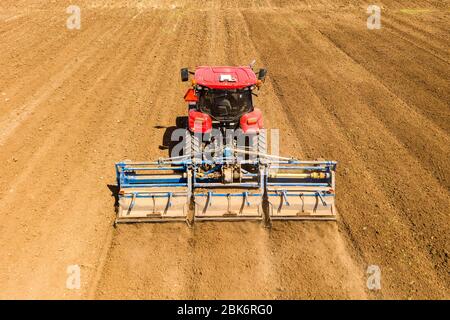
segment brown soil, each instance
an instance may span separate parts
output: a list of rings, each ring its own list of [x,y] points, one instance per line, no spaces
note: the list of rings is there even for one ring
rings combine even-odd
[[[355,0],[321,1],[270,0],[264,1],[78,0],[82,13],[82,30],[66,30],[66,4],[37,0],[3,0],[0,5],[0,163],[0,243],[0,298],[264,298],[358,298],[363,299],[450,298],[450,84],[449,25],[450,6],[444,0],[382,1],[382,30],[366,30],[367,2]],[[276,223],[271,231],[256,223],[199,223],[191,230],[183,224],[121,225],[113,229],[114,211],[114,162],[125,159],[150,160],[168,153],[160,149],[165,131],[176,124],[176,117],[187,113],[182,97],[186,86],[178,78],[180,67],[211,64],[245,65],[253,59],[270,71],[256,104],[264,111],[266,128],[280,128],[282,154],[306,159],[325,158],[339,161],[337,181],[338,223]],[[81,265],[81,290],[66,289],[67,266],[75,264]],[[381,291],[367,290],[367,266],[378,265],[382,273]]]

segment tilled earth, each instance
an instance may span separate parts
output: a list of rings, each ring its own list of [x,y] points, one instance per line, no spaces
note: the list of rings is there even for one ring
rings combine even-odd
[[[365,299],[450,298],[450,53],[450,5],[446,0],[378,1],[382,9],[382,29],[369,31],[366,26],[368,2],[356,0],[320,1],[271,0],[259,1],[118,0],[78,1],[82,16],[81,30],[66,29],[68,1],[2,0],[0,7],[0,243],[0,298],[358,298]],[[281,154],[306,159],[324,158],[338,161],[337,192],[339,218],[337,223],[279,222],[270,231],[257,223],[199,223],[191,230],[183,224],[121,225],[114,229],[114,163],[122,159],[149,160],[166,155],[164,136],[176,125],[176,118],[187,113],[182,97],[187,86],[179,81],[179,69],[184,66],[209,65],[244,65],[255,59],[270,72],[255,104],[264,111],[265,127],[281,129]],[[66,287],[67,269],[72,264],[81,266],[81,289],[71,290]],[[368,290],[366,270],[372,264],[381,269],[381,290]]]

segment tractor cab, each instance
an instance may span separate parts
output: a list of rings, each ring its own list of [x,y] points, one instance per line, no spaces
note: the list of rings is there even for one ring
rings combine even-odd
[[[197,91],[198,99],[197,105],[199,110],[200,111],[209,115],[216,121],[224,122],[237,121],[243,115],[252,111],[253,111],[252,96],[251,90],[249,88],[241,89],[211,89],[204,87]]]

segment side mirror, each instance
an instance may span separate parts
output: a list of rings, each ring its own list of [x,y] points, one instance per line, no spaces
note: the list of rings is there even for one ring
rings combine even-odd
[[[182,68],[181,71],[181,79],[184,83],[185,82],[189,80],[189,72],[188,68]]]
[[[267,73],[267,69],[260,69],[258,75],[258,80],[264,81]]]

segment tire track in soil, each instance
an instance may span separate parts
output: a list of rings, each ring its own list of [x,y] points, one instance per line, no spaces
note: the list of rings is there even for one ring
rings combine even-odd
[[[335,26],[328,26],[325,18],[314,22],[320,25],[323,32],[341,50],[350,57],[363,66],[375,77],[417,112],[422,114],[434,122],[448,134],[450,128],[446,120],[450,117],[448,101],[450,97],[447,89],[449,77],[446,71],[449,67],[448,62],[443,61],[427,51],[417,49],[415,42],[417,39],[406,39],[403,35],[399,35],[390,27],[385,27],[381,33],[372,33],[360,28],[356,27],[349,23],[349,19],[355,20],[356,16],[350,16],[343,19],[338,19]],[[382,69],[377,58],[382,55],[384,59]],[[405,65],[406,67],[400,69],[398,65]],[[353,42],[349,40],[353,37]]]
[[[364,145],[362,137],[384,132],[382,127],[373,128],[370,134],[359,132],[364,126],[359,125],[356,116],[370,114],[365,111],[351,116],[353,109],[344,108],[352,99],[355,107],[359,104],[346,92],[345,99],[340,101],[339,95],[345,92],[339,83],[347,84],[352,82],[334,66],[324,62],[337,60],[336,64],[341,65],[345,63],[331,51],[333,58],[327,57],[328,52],[323,43],[324,39],[316,35],[317,31],[307,23],[299,23],[303,20],[294,20],[291,14],[278,15],[276,19],[270,17],[258,16],[259,20],[251,19],[250,13],[248,16],[250,29],[255,31],[255,42],[262,48],[268,48],[270,43],[272,49],[266,53],[273,61],[273,65],[280,65],[279,60],[283,60],[283,67],[275,67],[274,74],[279,79],[285,79],[289,76],[290,83],[297,83],[296,90],[302,90],[304,95],[311,90],[315,99],[302,102],[289,98],[298,95],[287,84],[278,91],[290,102],[287,107],[299,105],[308,105],[309,109],[303,111],[304,120],[299,122],[299,130],[304,129],[308,132],[311,145],[311,149],[315,151],[318,148],[335,156],[330,156],[338,160],[344,168],[345,176],[340,170],[338,178],[339,187],[339,208],[343,219],[353,231],[352,238],[357,239],[362,237],[367,239],[367,229],[377,237],[382,231],[385,239],[397,238],[397,242],[407,241],[412,246],[404,246],[409,248],[415,248],[414,243],[419,240],[413,228],[415,228],[407,223],[412,220],[413,225],[424,218],[416,217],[410,217],[410,212],[406,213],[404,208],[408,209],[408,203],[401,207],[397,203],[402,201],[401,194],[388,193],[379,187],[387,184],[383,180],[380,185],[380,175],[385,169],[380,168],[373,170],[376,165],[371,158],[366,156],[372,153]],[[392,260],[388,259],[382,262],[391,271],[398,268],[411,269],[408,265],[412,265],[420,269],[425,268],[430,276],[431,281],[426,280],[420,284],[429,287],[440,287],[441,293],[446,291],[435,273],[433,264],[424,265],[422,261],[427,261],[426,255],[428,252],[425,238],[425,243],[422,247],[419,259],[414,258],[416,254],[413,249],[406,255],[403,245],[400,253],[394,254]],[[386,251],[376,254],[377,258],[367,253],[371,251],[377,251],[375,247],[369,249],[359,244],[367,244],[367,240],[363,241],[359,240],[357,244],[365,254],[367,261],[376,261],[388,252],[389,256],[393,252],[388,239]],[[272,30],[291,30],[287,32],[270,35],[265,39],[256,32],[264,29],[264,20],[268,22],[270,18]],[[433,232],[438,225],[438,221],[445,220],[445,209],[438,209],[438,216],[424,229]],[[361,214],[371,210],[371,225],[365,225],[365,220],[360,220],[363,224],[358,227],[353,225]],[[364,193],[355,194],[355,190],[361,190],[361,180],[366,181],[363,191],[368,195],[369,189],[372,196],[360,202],[359,200],[365,198]],[[373,159],[395,153],[391,151],[387,152],[382,150],[385,146],[379,146],[377,155]],[[381,215],[382,220],[375,219],[382,212],[396,212],[401,218],[385,215]],[[445,269],[445,265],[440,260],[439,256],[435,256],[437,262],[436,267]],[[302,70],[302,76],[292,73],[287,75],[285,70]],[[397,174],[404,175],[409,175],[411,173],[400,170],[400,166],[396,163]],[[293,56],[304,58],[301,60],[291,60],[284,52],[289,52]],[[317,137],[311,132],[328,132],[326,137]],[[406,186],[407,197],[416,196],[409,186]],[[340,127],[346,128],[347,132],[338,129],[329,120],[338,122]],[[377,122],[365,117],[365,123],[372,126]],[[406,261],[399,262],[394,256],[407,256]],[[384,227],[387,219],[389,224],[396,223],[394,229]],[[420,177],[401,179],[405,181],[421,181]],[[448,197],[443,191],[439,201],[448,201]],[[430,189],[439,190],[431,177]],[[391,278],[393,284],[399,285],[403,280]],[[340,76],[339,82],[334,79],[336,73],[329,73],[330,68]],[[407,239],[398,240],[397,227],[400,232],[402,239],[407,235]],[[383,141],[385,145],[389,140],[387,136],[376,141]],[[333,144],[327,143],[327,137],[333,137]],[[420,205],[409,203],[411,208],[420,208]],[[401,290],[391,291],[392,287],[385,291],[394,294]],[[387,272],[387,277],[396,276],[393,272]],[[352,72],[353,67],[348,65],[345,70]],[[382,160],[391,164],[392,160],[387,158]],[[439,234],[445,234],[446,226],[442,226],[443,230]],[[332,84],[333,88],[326,88],[327,83]],[[362,176],[358,177],[350,177],[356,173]],[[328,95],[327,92],[334,92],[333,96]],[[407,286],[401,291],[408,292]],[[349,190],[344,187],[354,185]],[[445,236],[440,241],[445,244]],[[336,108],[331,108],[330,103],[334,104]],[[375,210],[369,209],[375,204]],[[445,246],[440,246],[441,250],[445,250]],[[394,269],[391,264],[398,264]],[[445,275],[438,271],[439,276]],[[395,201],[390,200],[394,195]],[[356,137],[360,141],[353,141]],[[310,118],[315,117],[317,122]],[[312,126],[314,129],[305,129]],[[317,79],[323,78],[322,82]],[[348,181],[352,178],[354,182]],[[375,240],[379,246],[379,241]],[[296,26],[295,30],[292,25]],[[411,281],[416,278],[412,277]],[[350,131],[352,135],[348,135]],[[402,155],[402,159],[406,156]],[[367,176],[370,172],[371,176]],[[360,210],[356,209],[360,206]],[[423,274],[415,270],[419,274]]]
[[[36,114],[31,110],[27,110],[26,114],[35,116],[23,124],[27,129],[16,132],[15,137],[17,141],[7,141],[11,146],[8,145],[10,154],[18,155],[19,159],[24,158],[36,158],[41,144],[31,144],[30,150],[23,150],[21,141],[31,139],[29,131],[33,132],[34,136],[39,137],[40,141],[44,141],[44,145],[52,141],[54,147],[56,143],[56,137],[64,133],[67,129],[66,125],[77,118],[81,120],[79,113],[79,108],[66,108],[65,123],[58,123],[51,133],[55,136],[53,137],[44,131],[45,127],[54,126],[54,122],[60,111],[58,108],[54,108],[54,105],[64,104],[66,98],[65,94],[73,99],[77,98],[79,94],[75,91],[80,90],[85,94],[98,89],[98,84],[102,79],[100,76],[93,84],[89,83],[94,79],[89,79],[83,83],[77,82],[60,81],[59,85],[45,86],[38,91],[38,96],[45,96],[39,99],[41,105]],[[74,78],[84,77],[89,74],[103,73],[107,76],[111,71],[114,66],[110,66],[107,71],[100,69],[104,66],[91,59],[95,54],[99,58],[98,50],[109,50],[113,47],[106,47],[100,48],[93,45],[107,36],[105,32],[110,26],[100,28],[101,32],[93,32],[93,37],[90,37],[87,46],[79,51],[72,51],[77,57],[72,62],[79,70],[73,70]],[[5,158],[8,175],[4,175],[5,181],[10,181],[14,179],[22,182],[30,176],[32,166],[28,163],[19,163],[12,164],[11,159]],[[86,99],[81,101],[67,101],[68,104],[72,103],[76,106],[80,106],[89,100]],[[88,60],[88,63],[78,63],[77,60],[81,53],[84,55],[83,60]],[[33,107],[38,105],[35,100],[28,98]],[[20,112],[15,117],[27,120]],[[61,92],[57,90],[64,84],[67,88]],[[70,78],[60,71],[58,74],[60,77]],[[119,39],[124,33],[118,33],[114,35]],[[116,28],[116,32],[124,26],[119,24]],[[61,62],[62,69],[65,65],[71,65],[66,63]],[[103,53],[102,57],[108,58],[105,51]],[[74,41],[73,45],[78,47],[78,43]],[[6,189],[6,183],[1,185]],[[57,87],[53,92],[50,89]],[[12,121],[10,119],[4,123]],[[31,125],[33,129],[28,129]],[[35,164],[40,164],[37,160]],[[48,71],[52,73],[53,69]],[[69,93],[75,93],[70,96]],[[18,135],[21,139],[17,139]],[[49,78],[52,76],[45,76]]]
[[[306,238],[316,238],[318,234],[323,233],[327,243],[321,245],[321,253],[325,256],[333,257],[333,252],[339,252],[340,259],[331,268],[332,262],[326,259],[311,259],[312,266],[308,269],[304,264],[305,258],[312,255],[305,247],[297,257],[286,263],[283,260],[284,254],[278,254],[285,249],[287,253],[292,250],[286,245],[280,246],[280,242],[289,240],[289,236],[279,237],[277,232],[269,233],[263,240],[266,255],[272,256],[272,266],[270,270],[270,276],[278,279],[278,284],[273,284],[271,288],[283,288],[280,297],[303,297],[314,296],[311,294],[303,295],[305,289],[310,290],[310,286],[305,284],[304,278],[324,278],[330,277],[341,281],[340,287],[346,287],[342,292],[335,292],[336,295],[359,297],[365,297],[362,275],[363,266],[358,266],[357,262],[352,260],[356,253],[349,254],[350,247],[345,246],[342,237],[337,228],[331,227],[335,224],[310,224],[300,225],[296,223],[284,223],[280,222],[277,229],[282,230],[287,229],[286,233],[297,234],[303,232]],[[269,76],[263,89],[264,92],[270,81],[269,97],[262,100],[266,105],[266,109],[271,109],[273,114],[268,118],[272,120],[279,119],[281,134],[288,137],[284,141],[285,145],[281,147],[284,155],[294,156],[301,159],[305,159],[305,154],[301,151],[303,142],[296,134],[296,124],[291,120],[297,116],[293,113],[287,113],[284,107],[285,101],[284,97],[277,96],[277,90],[274,86],[274,80]],[[227,26],[236,26],[236,34],[241,36],[240,42],[243,48],[232,42],[230,47],[240,49],[232,56],[238,56],[240,52],[258,52],[257,61],[262,59],[256,48],[246,20],[239,9],[238,14],[234,13],[229,15],[234,18]],[[331,281],[326,283],[321,292],[334,292],[336,283]],[[298,279],[295,273],[286,266],[295,266],[301,270],[302,278]],[[295,239],[291,243],[298,243]],[[316,291],[320,291],[316,288],[311,291]],[[318,248],[317,245],[310,248]],[[247,37],[242,37],[243,33]]]
[[[397,165],[396,173],[401,176],[400,171],[401,166],[417,168],[412,171],[421,173],[416,175],[403,171],[408,176],[400,180],[410,182],[403,186],[403,195],[393,191],[394,196],[392,196],[388,186],[386,194],[392,198],[391,202],[392,206],[403,201],[403,207],[398,206],[405,220],[410,222],[413,231],[429,209],[437,202],[444,206],[440,207],[434,206],[434,214],[426,219],[425,226],[425,232],[413,232],[421,245],[423,251],[427,252],[434,261],[436,270],[443,282],[447,283],[448,273],[448,261],[446,257],[448,238],[448,226],[443,225],[439,222],[448,219],[448,212],[445,208],[450,201],[448,189],[446,182],[450,170],[447,163],[443,161],[450,152],[448,145],[448,135],[440,130],[433,130],[427,119],[423,119],[416,113],[407,109],[403,111],[398,107],[385,101],[384,105],[389,106],[385,111],[382,105],[378,104],[372,109],[378,113],[378,117],[399,141],[404,143],[405,148],[412,149],[409,153],[413,159],[409,160],[407,155],[398,155],[403,163]],[[381,98],[375,99],[368,98],[376,91],[372,87],[371,90],[358,90],[366,97],[364,101],[381,101]],[[402,118],[395,121],[391,109],[397,110],[399,114],[403,114]],[[417,195],[416,190],[433,190],[432,193]],[[429,72],[429,79],[440,75],[440,70],[434,73]],[[349,55],[357,54],[358,50],[349,50]],[[435,183],[436,180],[446,188],[444,189]],[[420,161],[420,165],[413,162],[415,158]],[[420,208],[413,211],[408,206]],[[411,205],[414,200],[418,201],[416,205]],[[388,160],[389,167],[395,167]],[[434,82],[439,86],[439,78]],[[360,46],[366,49],[369,45]],[[434,136],[431,140],[427,135]],[[422,140],[429,140],[423,144]],[[369,60],[376,61],[374,57]],[[402,61],[399,57],[396,61]],[[417,211],[417,214],[410,214]],[[396,38],[391,39],[395,42]],[[400,107],[404,106],[403,102]]]
[[[49,70],[60,70],[67,62],[67,57],[74,55],[75,50],[81,53],[84,48],[94,45],[104,45],[104,39],[98,37],[95,32],[104,32],[111,33],[114,29],[114,23],[117,13],[110,13],[109,15],[97,14],[83,10],[83,25],[81,30],[72,31],[67,29],[64,23],[65,11],[54,14],[51,12],[42,13],[38,12],[29,15],[29,20],[33,22],[39,26],[44,25],[48,27],[47,29],[37,27],[35,33],[29,35],[25,27],[25,37],[18,43],[17,39],[15,45],[5,45],[7,50],[2,51],[0,55],[0,61],[8,61],[6,58],[11,55],[15,63],[8,63],[0,64],[2,67],[0,71],[5,75],[4,79],[11,83],[12,78],[16,79],[12,86],[3,88],[9,96],[17,100],[26,95],[17,93],[27,92],[36,86],[42,85],[48,80],[46,76]],[[40,21],[47,17],[52,18],[51,22]],[[105,29],[93,29],[97,25],[102,25]],[[12,99],[11,102],[15,102],[20,105],[24,101],[16,101]],[[60,64],[60,57],[63,57],[64,61]],[[53,51],[54,55],[47,53]],[[33,42],[29,41],[32,37]]]
[[[159,75],[166,74],[179,74],[180,65],[174,62],[185,64],[181,56],[185,50],[195,57],[195,52],[201,53],[202,48],[193,37],[193,27],[196,16],[192,13],[184,13],[179,17],[176,29],[171,28],[171,32],[162,44],[155,61],[156,68],[153,72],[155,79],[154,87],[147,94],[151,102],[153,116],[150,123],[145,124],[148,128],[145,133],[151,138],[142,139],[136,142],[136,146],[130,157],[137,160],[142,159],[154,158],[160,156],[167,156],[165,151],[158,150],[158,142],[162,140],[162,132],[158,132],[153,126],[161,124],[175,124],[175,117],[181,113],[185,108],[177,91],[181,86],[177,77],[166,77],[160,78]],[[148,263],[138,263],[149,257],[145,245],[140,245],[139,241],[146,241],[149,237],[158,243],[153,235],[157,232],[159,226],[151,225],[132,226],[120,225],[114,232],[112,245],[104,269],[98,272],[103,272],[98,286],[97,297],[120,297],[123,291],[130,292],[136,286],[148,285],[148,283],[139,280],[136,285],[136,279],[140,279],[149,273],[153,275],[155,271],[148,267]],[[170,264],[165,264],[170,272],[163,273],[165,277],[151,277],[152,286],[141,292],[146,295],[153,288],[159,288],[160,281],[170,283],[174,291],[176,295],[181,294],[180,290],[187,286],[186,281],[187,274],[176,268],[170,268]],[[131,253],[138,251],[137,256],[127,260],[127,256],[115,257],[114,253],[120,250],[124,250]],[[127,264],[134,264],[134,272],[127,273],[127,279],[122,275],[117,276],[116,272],[124,267],[128,270]],[[178,243],[175,252],[187,252],[187,243]],[[131,242],[124,238],[123,234],[132,234],[134,230],[138,230],[134,235],[135,240]],[[178,30],[183,30],[183,37],[178,39],[177,34]],[[175,225],[179,228],[177,233],[181,234],[185,226]],[[166,107],[176,112],[171,113],[165,112]],[[171,54],[170,51],[175,51],[176,55]],[[143,85],[136,82],[136,86]],[[143,152],[147,149],[151,152]],[[154,262],[159,260],[150,259]],[[139,271],[144,275],[139,275]],[[105,291],[109,293],[105,296]],[[189,265],[189,259],[186,263]]]
[[[345,55],[366,70],[369,75],[366,77],[374,82],[373,89],[366,86],[358,86],[361,93],[365,98],[365,102],[370,108],[371,112],[386,124],[387,129],[398,139],[402,146],[407,149],[411,157],[417,158],[420,163],[417,167],[416,171],[428,171],[432,174],[426,178],[430,180],[435,180],[448,190],[450,190],[450,172],[446,170],[447,165],[445,160],[450,156],[450,150],[449,146],[450,138],[446,130],[442,128],[434,120],[438,117],[441,124],[445,121],[441,119],[450,118],[450,113],[446,117],[445,104],[445,100],[433,98],[434,101],[439,101],[439,106],[432,108],[441,114],[435,114],[437,112],[420,109],[414,104],[410,105],[396,95],[393,91],[383,83],[383,79],[387,79],[383,75],[379,75],[372,76],[375,71],[375,66],[368,69],[364,62],[368,60],[358,58],[354,58],[354,53],[341,47],[341,40],[336,40],[329,35],[321,33],[334,46]],[[392,98],[392,102],[381,101],[376,95],[381,94],[387,97]],[[396,109],[399,111],[392,114],[392,109]],[[406,113],[410,117],[403,117]],[[415,132],[415,135],[411,135],[410,132]],[[411,85],[411,87],[419,87],[416,85]],[[381,90],[373,90],[375,87]],[[423,97],[414,100],[417,101]]]
[[[55,88],[5,142],[0,158],[3,164],[0,177],[0,212],[4,213],[0,231],[3,247],[1,251],[0,282],[5,297],[184,298],[340,298],[344,297],[401,298],[415,297],[440,298],[448,296],[448,213],[448,194],[443,191],[423,153],[414,158],[415,140],[399,141],[405,122],[396,123],[377,106],[388,102],[394,111],[405,113],[406,124],[412,125],[422,109],[416,98],[404,99],[405,89],[415,76],[419,82],[424,75],[413,72],[407,64],[402,70],[403,84],[368,77],[364,59],[383,60],[382,52],[363,53],[370,39],[362,36],[363,44],[345,52],[338,41],[352,30],[351,19],[333,16],[338,13],[354,14],[345,9],[332,13],[343,3],[274,1],[255,4],[251,1],[201,2],[201,7],[181,1],[176,8],[168,2],[160,3],[158,8],[135,1],[99,2],[107,5],[89,12],[90,30],[57,40],[53,16],[64,15],[64,6],[46,3],[4,0],[1,8],[33,8],[40,23],[35,26],[26,19],[13,20],[13,29],[0,35],[12,52],[24,53],[24,48],[13,49],[12,42],[36,44],[39,54],[34,57],[31,52],[17,60],[30,65],[30,69],[9,67],[8,72],[24,78],[0,77],[1,86],[18,89],[11,107],[20,106],[46,85],[46,80],[77,56],[75,47],[88,49],[89,57]],[[182,225],[155,225],[121,226],[113,231],[109,224],[113,218],[113,200],[106,185],[114,183],[113,162],[125,158],[144,160],[167,155],[157,147],[164,133],[152,126],[174,124],[176,116],[185,114],[185,105],[180,97],[186,88],[175,76],[183,65],[219,63],[235,64],[248,63],[248,55],[253,53],[269,70],[269,76],[259,99],[269,126],[282,128],[282,152],[310,158],[322,157],[339,160],[338,180],[340,220],[337,224],[279,223],[270,233],[255,223],[232,224],[198,224],[193,231]],[[419,30],[399,34],[394,27],[392,38],[404,38],[394,49],[412,48],[407,57],[417,55],[426,60],[426,50],[442,54],[446,43],[445,33],[437,33],[429,46],[418,38]],[[382,269],[382,291],[376,295],[364,291],[363,266],[378,263]],[[83,290],[74,293],[65,290],[66,265],[74,263],[82,265]],[[437,132],[427,119],[425,125],[410,131],[431,142],[424,150],[440,152],[444,140],[430,137]],[[444,21],[431,16],[409,22],[408,27],[424,29],[430,34],[446,27]],[[339,33],[325,21],[339,22],[344,31]],[[397,55],[391,61],[395,71],[404,57]],[[423,63],[435,76],[434,59]],[[362,2],[354,0],[349,8],[356,11]],[[118,32],[103,33],[114,23]],[[391,9],[405,4],[384,2]],[[440,90],[439,98],[445,102],[447,92]],[[430,5],[422,1],[414,1],[417,6]],[[12,58],[5,55],[4,62],[8,66]],[[425,84],[430,87],[438,83],[432,80]],[[422,172],[408,172],[413,168],[421,168]],[[80,1],[82,8],[92,3]],[[388,46],[393,39],[383,37]]]
[[[97,159],[103,159],[100,161],[107,161],[108,157],[104,152],[111,153],[107,150],[104,150],[109,141],[102,141],[102,132],[97,129],[102,129],[104,137],[112,138],[104,133],[111,132],[111,124],[116,125],[115,118],[115,111],[121,110],[122,106],[118,105],[111,105],[116,109],[103,109],[102,113],[108,111],[102,119],[103,123],[95,120],[98,110],[95,104],[93,104],[94,108],[88,108],[87,112],[83,109],[83,116],[78,118],[80,126],[72,127],[73,136],[66,136],[56,135],[55,140],[49,140],[50,143],[56,142],[53,146],[50,153],[48,151],[42,154],[49,158],[50,168],[40,167],[37,171],[47,175],[44,179],[36,177],[41,183],[44,183],[45,179],[49,180],[46,185],[55,184],[55,178],[47,174],[55,170],[51,167],[53,163],[52,158],[56,156],[58,159],[58,153],[62,152],[68,159],[78,165],[75,168],[72,164],[72,170],[66,173],[63,166],[57,165],[55,175],[60,176],[65,175],[65,178],[58,180],[63,180],[71,182],[61,190],[61,194],[53,194],[53,201],[47,197],[41,200],[42,206],[47,206],[46,211],[47,219],[36,221],[28,221],[30,228],[37,229],[45,229],[45,224],[50,224],[51,229],[54,218],[50,218],[53,216],[61,217],[62,212],[58,210],[58,205],[61,204],[61,209],[69,207],[76,212],[80,213],[87,212],[94,216],[92,217],[86,215],[79,221],[76,220],[71,223],[67,220],[76,219],[76,217],[71,218],[70,216],[64,217],[66,224],[62,224],[61,218],[59,222],[62,227],[55,227],[55,230],[67,228],[68,230],[84,225],[84,228],[88,227],[101,228],[105,229],[110,219],[104,220],[107,216],[96,214],[96,207],[104,203],[109,207],[109,197],[105,192],[106,186],[104,181],[99,181],[97,175],[99,171],[103,176],[107,176],[110,171],[110,167],[105,164],[96,164]],[[141,23],[139,28],[128,22],[128,26],[122,31],[115,36],[123,35],[123,38],[117,37],[113,46],[106,47],[103,56],[110,60],[109,72],[114,71],[111,78],[105,83],[97,83],[97,85],[103,85],[102,89],[103,93],[97,89],[91,93],[100,95],[92,100],[99,102],[102,100],[111,101],[109,97],[114,88],[120,86],[121,81],[118,80],[126,76],[123,71],[127,72],[131,67],[136,65],[136,59],[140,59],[136,51],[140,49],[138,45],[137,50],[132,46],[142,44],[142,41],[135,43],[127,41],[128,35],[133,32],[139,32],[144,30],[148,27]],[[77,236],[74,238],[68,237],[58,245],[61,247],[75,249],[73,254],[66,253],[64,258],[69,260],[65,265],[69,264],[70,260],[79,261],[89,260],[89,257],[82,256],[91,254],[90,252],[82,253],[80,258],[76,255],[80,253],[76,248],[89,244],[83,243],[77,243]],[[63,285],[65,280],[54,274],[58,271],[49,272],[49,270],[42,270],[42,277],[35,277],[39,270],[34,272],[33,279],[27,281],[36,280],[41,283],[43,279],[50,278],[55,282],[59,279]],[[95,154],[95,149],[100,150],[101,153],[86,158],[82,153],[75,155],[76,149],[90,150],[89,146],[98,141],[104,145],[96,145],[91,149]],[[43,254],[44,258],[50,255],[52,251],[59,251],[48,245]],[[91,140],[85,139],[80,144],[78,137],[83,136],[86,132],[90,132]],[[73,110],[72,116],[76,116],[75,110],[80,114],[80,109],[84,105],[75,103],[76,109]],[[61,146],[65,146],[69,150],[79,144],[75,150],[69,152],[61,150]],[[95,195],[100,199],[105,198],[104,202],[94,201],[95,197],[89,196],[90,192]],[[114,47],[120,50],[117,55],[110,55],[111,51],[114,52]],[[92,189],[84,187],[84,191],[79,190],[84,186],[88,186],[90,182]],[[88,275],[91,266],[87,265],[85,269]],[[72,194],[77,194],[76,199],[70,200]],[[155,32],[160,26],[154,23],[154,28]],[[25,276],[28,273],[26,269],[22,271]],[[125,26],[118,23],[118,29]],[[62,276],[65,277],[65,268],[64,266]],[[44,162],[41,156],[38,163]],[[30,218],[25,215],[23,219],[29,220]],[[77,95],[72,98],[78,99]],[[19,234],[15,237],[20,239]],[[93,135],[96,130],[98,134]],[[51,234],[46,236],[54,237]],[[126,46],[121,45],[126,42]],[[135,59],[130,59],[133,55]],[[27,250],[32,249],[27,246]],[[102,102],[97,104],[101,106]],[[49,294],[44,292],[40,294]],[[108,76],[107,72],[104,76]],[[90,163],[86,166],[86,162]],[[141,34],[146,34],[142,31]]]
[[[9,99],[3,114],[0,114],[0,121],[10,123],[14,117],[25,117],[21,114],[28,104],[35,104],[39,97],[48,94],[58,89],[59,85],[49,89],[49,82],[57,82],[51,78],[55,78],[57,73],[61,73],[60,78],[65,75],[61,69],[69,69],[70,65],[77,67],[82,67],[82,62],[66,60],[68,56],[74,56],[74,60],[79,59],[85,59],[90,57],[86,53],[86,48],[94,47],[111,31],[112,23],[108,24],[101,24],[102,28],[90,30],[99,24],[95,23],[91,26],[86,27],[80,34],[76,34],[72,39],[55,37],[57,40],[51,42],[51,46],[47,41],[40,41],[43,45],[36,48],[28,55],[15,59],[15,64],[21,66],[17,71],[21,76],[14,75],[15,71],[8,70],[8,68],[1,68],[6,74],[4,79],[12,85],[6,85],[1,89]],[[58,34],[63,34],[67,32],[61,28],[54,31]],[[28,68],[32,64],[26,59],[32,59],[34,67]],[[54,54],[48,54],[48,52],[54,52]],[[53,39],[53,37],[48,37],[48,39]]]
[[[437,11],[426,15],[414,16],[403,14],[387,12],[384,16],[385,23],[391,28],[406,38],[419,43],[423,50],[429,50],[443,60],[448,61],[449,58],[445,48],[449,40],[448,29],[448,22],[445,24],[448,13]]]

